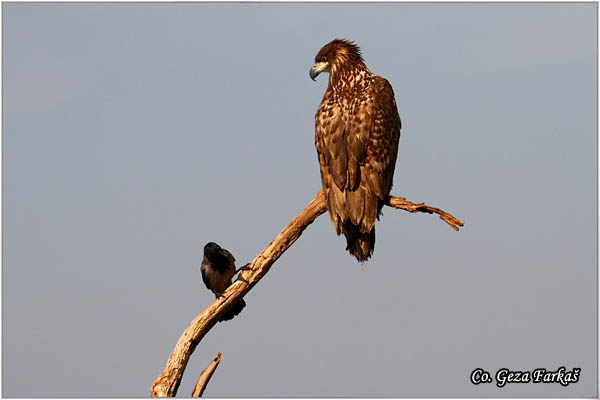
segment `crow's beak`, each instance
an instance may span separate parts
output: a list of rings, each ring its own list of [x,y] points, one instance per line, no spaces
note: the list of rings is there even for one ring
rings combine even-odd
[[[328,67],[328,62],[316,62],[312,67],[309,72],[309,74],[312,80],[315,81],[315,78],[323,71]]]

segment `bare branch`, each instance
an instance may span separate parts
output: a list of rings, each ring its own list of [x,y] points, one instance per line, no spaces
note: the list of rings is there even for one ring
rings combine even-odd
[[[303,211],[289,223],[287,227],[257,256],[249,266],[252,270],[240,272],[242,278],[233,283],[226,291],[195,318],[182,334],[168,360],[164,370],[151,386],[150,394],[154,397],[173,397],[176,393],[189,358],[199,342],[229,308],[240,299],[267,273],[271,266],[298,238],[307,226],[311,224],[315,219],[326,211],[326,207],[322,190],[315,197]]]
[[[458,231],[460,227],[464,226],[464,222],[440,209],[428,206],[423,203],[413,203],[402,197],[397,197],[389,196],[386,200],[385,204],[391,207],[405,210],[412,213],[418,212],[422,212],[431,214],[435,213],[439,215],[441,219],[450,225],[454,230]]]
[[[198,379],[194,388],[192,392],[191,397],[201,397],[204,391],[214,372],[219,364],[221,360],[221,352],[219,352],[215,358],[211,362],[207,368],[203,370]]]
[[[299,238],[302,233],[313,221],[327,210],[324,195],[321,189],[302,212],[291,221],[267,247],[248,265],[250,270],[240,272],[241,279],[236,281],[226,290],[224,294],[214,301],[192,321],[182,334],[168,360],[165,368],[159,377],[153,382],[150,392],[152,397],[173,397],[176,393],[189,358],[198,344],[206,334],[217,322],[224,313],[258,283],[261,278],[267,273],[274,262]],[[388,197],[386,204],[392,207],[412,212],[438,213],[441,218],[458,231],[458,226],[463,226],[463,222],[439,209],[420,204],[411,203],[402,198]]]

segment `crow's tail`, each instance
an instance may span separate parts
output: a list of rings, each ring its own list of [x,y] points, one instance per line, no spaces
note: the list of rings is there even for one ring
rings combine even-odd
[[[243,298],[236,303],[226,312],[220,320],[221,321],[227,321],[232,319],[240,313],[246,305],[246,304]]]

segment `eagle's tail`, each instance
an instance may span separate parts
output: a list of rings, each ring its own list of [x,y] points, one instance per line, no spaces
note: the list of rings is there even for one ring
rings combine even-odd
[[[242,310],[246,305],[245,301],[242,298],[241,300],[234,304],[223,316],[220,320],[221,321],[227,321],[232,319],[242,311]]]
[[[373,227],[370,232],[364,233],[360,232],[359,228],[351,223],[349,220],[343,225],[343,232],[347,242],[346,250],[360,262],[365,262],[370,258],[374,250],[375,244],[375,228]]]

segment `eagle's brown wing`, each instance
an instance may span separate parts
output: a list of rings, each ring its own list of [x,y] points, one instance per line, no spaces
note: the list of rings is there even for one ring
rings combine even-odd
[[[342,234],[342,223],[348,218],[345,197],[343,193],[346,187],[347,175],[347,165],[348,155],[345,135],[346,131],[346,120],[343,115],[343,110],[334,98],[332,91],[328,89],[315,116],[315,143],[318,155],[322,185],[331,221],[338,235]]]
[[[370,118],[356,118],[360,121],[367,119],[369,132],[366,154],[361,165],[361,172],[362,176],[360,186],[365,191],[377,197],[377,205],[375,211],[374,206],[375,199],[367,194],[365,198],[365,211],[360,227],[361,232],[366,232],[375,225],[375,220],[379,215],[385,199],[391,191],[400,135],[401,122],[399,117],[392,87],[386,79],[374,75],[367,100],[363,102],[358,117],[362,113],[370,115]]]
[[[349,99],[342,99],[341,103],[347,104],[346,111],[342,107],[339,100],[334,102],[333,93],[328,90],[316,115],[316,145],[318,153],[323,187],[326,197],[331,221],[338,234],[342,234],[344,222],[348,220],[363,233],[370,232],[391,189],[400,133],[400,121],[391,85],[382,77],[372,76],[368,85],[359,95]]]

